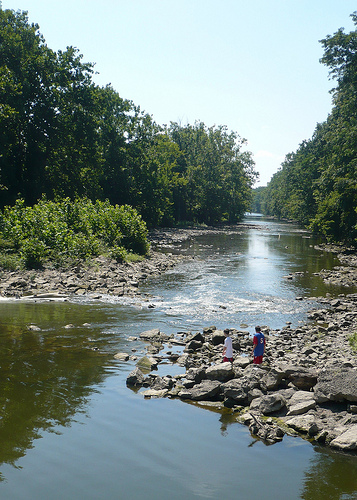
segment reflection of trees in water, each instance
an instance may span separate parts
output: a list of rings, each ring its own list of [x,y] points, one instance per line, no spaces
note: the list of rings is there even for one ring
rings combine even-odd
[[[334,499],[353,500],[357,498],[357,455],[348,455],[331,451],[331,449],[316,447],[316,452],[310,462],[310,467],[305,472],[305,482],[301,497],[304,500],[321,500]]]
[[[1,386],[0,399],[0,462],[14,465],[18,459],[26,454],[26,450],[33,446],[33,440],[40,437],[43,430],[52,430],[56,425],[69,426],[75,413],[84,412],[88,397],[96,390],[92,386],[102,382],[106,374],[105,365],[106,357],[88,346],[88,331],[83,328],[76,329],[70,333],[61,329],[59,332],[34,332],[12,327],[8,332],[1,328],[0,373]]]

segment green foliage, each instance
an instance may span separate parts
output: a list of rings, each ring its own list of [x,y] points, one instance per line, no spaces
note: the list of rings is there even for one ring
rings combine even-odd
[[[174,190],[175,208],[175,219],[212,224],[219,222],[237,222],[251,206],[251,188],[258,174],[254,170],[254,164],[250,153],[241,151],[246,141],[242,139],[234,132],[228,132],[225,126],[207,128],[202,122],[196,122],[193,126],[189,125],[183,127],[176,123],[171,123],[168,133],[172,139],[179,147],[181,154],[177,161],[176,169],[178,176],[182,181],[177,183]]]
[[[40,266],[54,247],[53,239],[56,238],[60,255],[91,255],[100,251],[97,241],[91,237],[92,227],[87,219],[81,219],[81,206],[70,207],[72,201],[78,198],[88,198],[97,206],[97,200],[108,200],[112,206],[130,206],[135,208],[149,226],[173,225],[181,221],[210,224],[223,221],[236,222],[249,209],[251,201],[251,188],[257,175],[253,168],[254,164],[250,153],[241,151],[246,141],[223,126],[208,128],[200,122],[182,127],[174,122],[168,127],[159,127],[148,114],[143,112],[129,100],[122,99],[111,86],[99,87],[93,83],[93,64],[83,62],[83,57],[76,48],[70,46],[64,51],[55,52],[48,47],[36,24],[29,24],[26,13],[0,9],[0,208],[14,206],[18,198],[24,199],[24,207],[17,207],[25,216],[22,224],[11,231],[13,240],[19,249],[24,240],[23,231],[37,232],[45,245],[44,249],[31,243],[22,251],[24,261]],[[125,219],[126,215],[114,213],[108,206],[101,206],[107,218],[99,220],[94,214],[92,218],[105,244],[114,247],[130,247],[134,253],[145,253],[145,237],[140,236],[140,222],[135,228],[133,212],[128,216],[132,222],[122,235],[117,233],[115,217]],[[66,215],[76,221],[77,233],[66,242],[67,219],[49,213],[47,223],[41,226],[41,205],[35,206],[44,194],[50,200],[69,198]],[[25,210],[25,206],[34,208],[34,212]]]
[[[357,245],[357,62],[356,56],[357,40],[357,30],[347,34],[341,28],[332,36],[328,36],[321,42],[325,50],[321,62],[330,67],[330,75],[337,80],[337,86],[333,91],[333,108],[325,123],[317,125],[312,139],[303,142],[295,153],[288,154],[282,167],[272,179],[264,193],[264,209],[266,214],[294,219],[322,234],[330,241],[337,241]],[[357,26],[357,12],[351,16]]]
[[[112,251],[117,257],[121,251],[121,259],[125,258],[127,252],[146,254],[149,248],[146,225],[136,210],[128,206],[113,206],[107,201],[103,202],[99,201],[93,203],[87,199],[78,199],[74,201],[67,199],[55,202],[44,199],[32,207],[26,207],[23,200],[18,199],[14,207],[5,207],[1,219],[1,237],[10,242],[18,251],[24,264],[28,268],[41,268],[48,259],[61,264],[78,259],[83,259]]]
[[[349,336],[348,340],[351,348],[354,352],[357,352],[357,333],[355,333],[350,336]]]

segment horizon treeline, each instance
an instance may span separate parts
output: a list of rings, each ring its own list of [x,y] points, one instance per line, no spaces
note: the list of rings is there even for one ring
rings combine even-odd
[[[78,49],[69,46],[65,51],[54,52],[47,46],[37,24],[30,24],[26,12],[0,9],[0,209],[15,205],[17,199],[23,199],[27,206],[33,206],[41,199],[53,200],[85,198],[94,202],[107,200],[114,205],[129,205],[137,210],[149,227],[178,224],[182,222],[206,223],[237,222],[251,206],[252,188],[257,175],[251,153],[242,150],[245,140],[224,126],[208,126],[197,120],[193,125],[176,123],[161,126],[130,100],[122,98],[110,85],[100,87],[93,82],[94,67],[93,63],[84,63]]]
[[[336,81],[337,85],[331,92],[333,96],[333,105],[332,110],[325,122],[318,124],[311,139],[302,142],[296,151],[287,155],[280,169],[272,178],[266,188],[258,188],[255,192],[254,208],[265,214],[294,220],[325,236],[329,241],[342,242],[357,245],[357,72],[357,29],[346,34],[341,27],[337,32],[320,41],[325,49],[321,62],[330,69],[330,77]],[[351,15],[356,27],[357,25],[357,11]]]

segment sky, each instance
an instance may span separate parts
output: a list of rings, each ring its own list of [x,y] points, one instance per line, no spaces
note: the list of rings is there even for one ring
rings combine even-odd
[[[83,61],[95,63],[94,83],[103,86],[110,84],[123,98],[131,100],[160,124],[178,122],[184,125],[202,121],[207,127],[223,125],[248,141],[243,150],[252,152],[256,170],[261,174],[255,187],[266,185],[278,170],[286,155],[297,150],[301,142],[311,138],[317,123],[325,121],[332,108],[330,89],[336,84],[329,79],[329,69],[319,62],[324,50],[319,41],[344,26],[346,33],[355,29],[350,15],[357,9],[356,0],[89,0],[2,0],[2,8],[28,12],[29,21],[38,24],[48,46],[53,50],[65,50],[67,46],[77,47],[83,56]]]

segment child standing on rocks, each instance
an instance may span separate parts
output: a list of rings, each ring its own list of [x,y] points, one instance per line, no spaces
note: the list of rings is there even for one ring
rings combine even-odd
[[[233,355],[232,338],[230,337],[230,333],[229,329],[225,329],[224,332],[225,338],[223,352],[223,362],[229,362],[233,363]]]
[[[263,357],[265,350],[265,343],[266,343],[264,334],[261,331],[261,327],[256,325],[255,329],[255,333],[256,332],[253,339],[253,345],[252,354],[254,358],[253,360],[253,364],[258,365],[260,365],[263,361]]]

